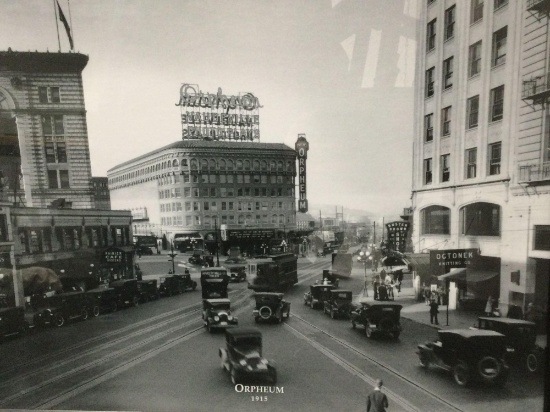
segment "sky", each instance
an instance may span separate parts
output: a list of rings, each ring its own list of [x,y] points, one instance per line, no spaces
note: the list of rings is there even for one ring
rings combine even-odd
[[[417,0],[58,0],[71,27],[75,51],[90,56],[83,77],[93,176],[106,176],[107,170],[123,162],[181,139],[179,90],[182,83],[198,84],[203,92],[215,94],[220,87],[227,96],[250,92],[260,100],[260,142],[284,143],[293,148],[298,135],[304,133],[309,143],[307,166],[307,197],[310,204],[330,206],[329,214],[337,206],[346,210],[362,210],[377,216],[397,216],[410,202],[412,178],[413,104],[415,37]],[[68,35],[59,21],[59,43],[54,12],[55,0],[0,0],[0,50],[69,52]]]

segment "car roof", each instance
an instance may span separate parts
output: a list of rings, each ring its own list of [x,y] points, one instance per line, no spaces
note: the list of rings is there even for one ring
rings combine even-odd
[[[255,296],[258,297],[266,296],[267,297],[271,296],[278,297],[283,297],[284,295],[283,293],[269,292],[259,292],[255,293]]]
[[[351,290],[339,289],[332,289],[331,292],[334,293],[352,293],[352,291]]]
[[[402,308],[402,305],[398,303],[392,302],[359,302],[363,305],[367,305],[370,307],[389,307]]]
[[[230,299],[224,298],[216,298],[214,299],[206,299],[203,301],[210,303],[230,303]]]
[[[478,319],[485,320],[489,320],[494,322],[497,323],[513,325],[524,325],[535,326],[537,325],[533,322],[525,320],[509,318],[505,318],[485,317],[478,317]]]
[[[261,331],[255,328],[246,327],[246,328],[237,327],[237,328],[226,329],[226,334],[230,336],[235,338],[251,336],[258,337],[262,338],[260,337],[262,336]]]
[[[447,334],[452,335],[458,335],[465,338],[475,337],[482,336],[504,336],[504,335],[495,331],[490,330],[476,329],[449,329],[447,330],[440,330],[437,332],[441,335]]]
[[[227,272],[227,268],[223,267],[209,267],[207,268],[201,268],[201,273],[203,272],[218,271],[222,272]]]
[[[334,287],[334,286],[330,284],[326,285],[321,284],[317,284],[315,285],[310,285],[311,287],[316,288],[324,288],[333,289]]]

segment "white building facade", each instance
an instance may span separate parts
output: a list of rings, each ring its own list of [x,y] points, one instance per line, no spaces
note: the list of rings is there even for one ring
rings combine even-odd
[[[417,34],[418,45],[415,99],[415,127],[413,149],[413,243],[415,252],[426,252],[432,250],[477,249],[480,255],[478,272],[490,272],[497,289],[483,290],[481,281],[471,280],[478,299],[497,292],[504,314],[509,304],[524,307],[529,301],[547,309],[550,271],[550,191],[549,112],[546,103],[548,95],[548,14],[550,0],[467,0],[429,0],[422,3]]]

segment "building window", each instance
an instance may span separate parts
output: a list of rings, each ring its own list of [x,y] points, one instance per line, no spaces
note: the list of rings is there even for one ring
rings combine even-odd
[[[473,128],[478,126],[479,104],[479,95],[477,95],[472,97],[467,100],[467,122],[468,120],[467,129]]]
[[[500,174],[501,164],[501,142],[497,142],[499,143],[494,143],[489,145],[488,156],[489,154],[489,175],[496,175]]]
[[[472,24],[482,19],[483,17],[483,0],[472,0],[471,3],[471,22]]]
[[[466,150],[465,154],[466,166],[466,177],[467,179],[474,178],[476,177],[477,165],[477,148],[474,148]]]
[[[448,182],[450,179],[450,154],[444,154],[446,155],[441,155],[440,160],[441,158],[440,162],[441,176],[440,175],[441,182]]]
[[[441,121],[441,126],[442,134],[441,132],[442,137],[445,137],[450,135],[451,131],[451,106],[449,106],[443,109],[442,108]]]
[[[59,170],[59,175],[60,187],[63,188],[68,188],[70,187],[69,180],[69,174],[68,170]]]
[[[433,114],[429,114],[425,116],[425,142],[429,142],[433,140]]]
[[[507,32],[507,25],[501,29],[493,33],[492,65],[495,66],[505,63],[506,59],[506,54]]]
[[[70,188],[69,181],[69,177],[68,170],[48,170],[48,187],[51,189],[66,188]]]
[[[422,234],[441,234],[450,235],[450,209],[446,207],[440,206],[431,206],[421,210],[421,226]]]
[[[425,88],[426,86],[425,95],[426,97],[430,97],[433,96],[434,92],[434,77],[435,67],[429,68],[431,69],[426,70],[426,83]]]
[[[454,28],[456,16],[456,8],[454,4],[453,6],[449,7],[445,12],[445,21],[444,36],[444,40],[448,40],[454,36]]]
[[[45,141],[45,147],[46,163],[67,163],[67,158],[66,143],[62,141],[57,142],[49,141]]]
[[[447,89],[452,87],[453,81],[452,83],[453,71],[453,57],[451,57],[443,61],[443,79],[444,89]]]
[[[436,19],[431,20],[427,25],[427,37],[426,39],[427,51],[431,51],[435,48],[436,32]]]
[[[48,87],[40,86],[39,88],[38,86],[39,102],[42,103],[59,103],[60,101],[60,96],[59,87]]]
[[[480,40],[469,47],[469,64],[468,62],[469,77],[476,75],[480,72],[481,66],[481,51],[482,41]]]
[[[490,121],[495,121],[502,120],[503,116],[504,91],[504,85],[491,89],[490,100]]]
[[[547,106],[546,110],[544,131],[543,146],[543,154],[542,158],[544,162],[549,162],[550,160],[550,111]]]
[[[43,132],[44,136],[52,136],[59,137],[64,136],[64,132],[63,115],[55,115],[51,116],[42,116],[42,120]]]
[[[508,0],[494,0],[494,10],[496,10],[508,4]]]
[[[535,225],[534,229],[534,250],[550,251],[550,225]]]
[[[462,235],[479,236],[500,236],[500,206],[490,203],[478,202],[466,206],[460,209],[460,226]]]
[[[424,160],[424,183],[425,185],[433,183],[432,182],[432,159],[430,158]]]

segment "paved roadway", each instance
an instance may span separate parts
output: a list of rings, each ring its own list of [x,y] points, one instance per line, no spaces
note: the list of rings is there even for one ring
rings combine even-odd
[[[447,374],[420,369],[415,351],[417,344],[434,338],[435,330],[427,326],[403,319],[404,330],[399,340],[368,340],[360,329],[354,331],[347,320],[332,320],[320,310],[313,310],[303,304],[303,294],[329,264],[330,257],[300,260],[299,283],[286,293],[286,299],[291,301],[291,319],[283,324],[255,324],[252,317],[252,294],[243,283],[230,285],[230,297],[239,319],[239,325],[260,327],[264,337],[264,355],[276,362],[278,374],[277,393],[258,394],[240,393],[231,385],[229,377],[220,367],[218,348],[224,344],[224,333],[207,334],[200,321],[200,291],[190,292],[109,314],[83,322],[75,322],[59,329],[50,329],[32,334],[22,339],[14,339],[0,345],[0,408],[86,410],[185,411],[327,411],[332,410],[365,411],[365,395],[376,378],[383,378],[390,401],[390,411],[493,411],[542,410],[542,377],[526,378],[514,372],[504,389],[483,388],[458,388]],[[158,277],[172,267],[166,255],[142,257],[140,264],[145,274]],[[360,295],[363,283],[362,275],[341,282],[340,286]],[[177,256],[179,272],[183,270],[185,256]],[[197,268],[192,268],[192,277],[198,276]]]

